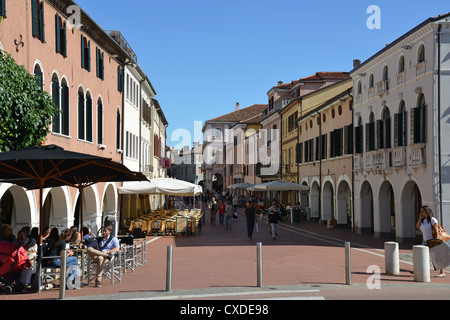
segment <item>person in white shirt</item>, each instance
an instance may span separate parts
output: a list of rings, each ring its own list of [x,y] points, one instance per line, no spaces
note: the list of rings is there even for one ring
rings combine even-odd
[[[422,206],[420,210],[420,216],[416,224],[417,229],[421,230],[423,237],[423,241],[422,245],[427,246],[427,241],[436,238],[433,234],[437,235],[438,230],[437,229],[438,225],[438,221],[433,215],[432,210],[427,206]],[[436,277],[445,277],[444,269],[441,269]]]

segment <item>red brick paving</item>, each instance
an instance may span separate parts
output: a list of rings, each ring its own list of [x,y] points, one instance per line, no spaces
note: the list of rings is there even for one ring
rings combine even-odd
[[[73,297],[133,292],[166,291],[166,262],[167,246],[173,246],[173,271],[172,290],[235,287],[253,287],[257,286],[256,269],[256,242],[263,242],[263,286],[322,284],[345,284],[345,253],[343,242],[348,241],[352,243],[352,284],[365,284],[371,274],[367,274],[367,268],[372,265],[378,265],[382,271],[382,283],[414,283],[412,264],[400,263],[401,272],[400,276],[389,276],[384,274],[384,257],[368,253],[383,254],[384,241],[372,237],[356,235],[347,230],[335,229],[327,229],[324,225],[304,222],[294,225],[294,232],[288,231],[289,225],[280,224],[278,240],[273,241],[264,222],[259,221],[259,233],[254,232],[253,240],[249,241],[246,234],[246,223],[242,216],[233,221],[233,230],[225,230],[221,225],[209,226],[209,213],[207,213],[204,226],[200,235],[185,237],[163,236],[147,244],[147,264],[123,275],[121,282],[113,285],[105,279],[101,288],[86,286],[79,290],[66,290],[67,298]],[[59,289],[52,289],[39,294],[33,293],[9,296],[0,296],[0,300],[18,300],[59,299]],[[443,279],[433,278],[436,272],[432,270],[432,283],[450,284],[450,276]],[[401,249],[401,253],[413,254],[410,246]],[[358,243],[375,249],[358,250]],[[322,240],[316,239],[321,236],[327,236]],[[305,231],[313,232],[304,236]],[[148,242],[155,237],[147,237]]]

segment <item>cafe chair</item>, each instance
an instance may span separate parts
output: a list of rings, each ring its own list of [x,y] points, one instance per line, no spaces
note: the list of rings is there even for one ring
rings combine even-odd
[[[161,235],[161,228],[162,224],[160,220],[156,220],[151,222],[151,228],[150,235]]]
[[[124,245],[121,247],[122,261],[122,269],[124,274],[128,273],[127,272],[127,268],[134,272],[137,264],[136,261],[136,247],[134,243],[132,244],[128,244]]]
[[[175,235],[175,221],[171,220],[167,220],[166,222],[165,220],[165,228],[164,233],[166,236],[171,235]]]
[[[103,271],[103,277],[107,278],[107,279],[111,280],[111,285],[114,285],[115,280],[121,283],[122,275],[122,254],[120,251],[114,253],[111,259],[104,264]],[[87,264],[87,278],[88,284],[96,278],[97,263],[88,255]]]

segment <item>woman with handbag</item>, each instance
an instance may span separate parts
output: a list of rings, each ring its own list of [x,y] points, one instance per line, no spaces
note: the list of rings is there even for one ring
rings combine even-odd
[[[437,239],[438,229],[439,225],[437,219],[433,215],[433,211],[427,206],[422,206],[420,209],[420,216],[416,224],[417,229],[421,230],[423,237],[423,241],[422,245],[426,246],[428,245],[428,241],[433,239]],[[444,269],[440,269],[439,274],[435,277],[445,277]]]

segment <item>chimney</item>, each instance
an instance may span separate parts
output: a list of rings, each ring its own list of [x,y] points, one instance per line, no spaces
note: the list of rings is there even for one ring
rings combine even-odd
[[[278,81],[278,86],[282,85],[283,83],[283,81]]]
[[[358,59],[354,59],[353,62],[353,68],[357,68],[361,63],[362,62]]]
[[[236,104],[236,111],[239,111],[240,109],[240,105],[238,101]]]

